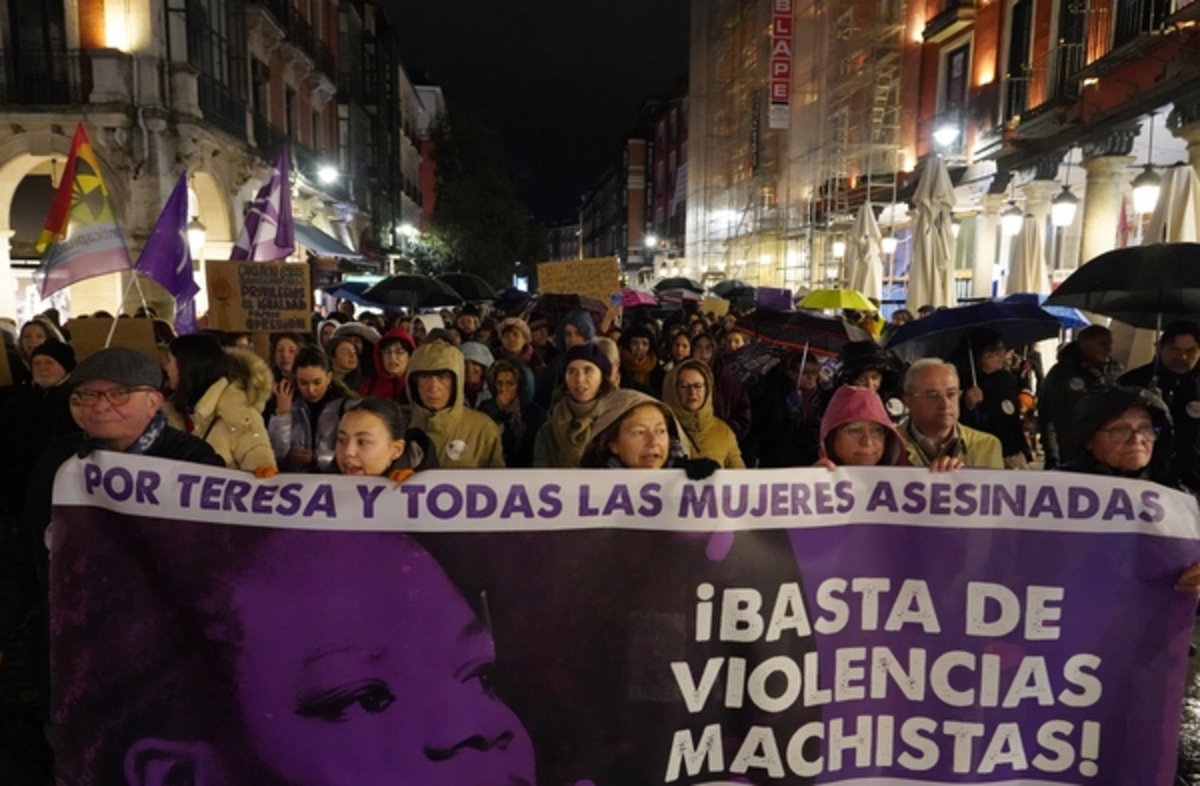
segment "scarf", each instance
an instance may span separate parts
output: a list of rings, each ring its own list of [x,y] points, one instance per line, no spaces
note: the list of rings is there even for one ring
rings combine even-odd
[[[575,467],[579,465],[583,450],[591,434],[591,428],[598,415],[600,396],[587,403],[578,403],[568,395],[561,398],[554,407],[550,415],[551,427],[559,453],[557,465],[561,467]]]
[[[524,437],[526,430],[526,425],[523,420],[520,397],[515,395],[510,404],[504,407],[496,407],[504,418],[505,431],[510,434],[515,444],[520,444]]]
[[[406,407],[409,403],[406,384],[407,376],[393,377],[385,373],[377,378],[365,380],[357,392],[364,396],[375,396],[389,399]]]
[[[649,385],[651,373],[658,367],[658,359],[654,352],[650,352],[639,361],[634,359],[627,349],[622,348],[620,352],[622,372],[630,377],[637,383],[641,385]]]
[[[165,413],[160,409],[155,414],[143,433],[125,453],[136,455],[147,455],[149,450],[162,434],[167,426]],[[102,449],[102,445],[96,440],[87,437],[81,442],[78,452],[79,458],[85,458],[97,449]]]
[[[533,361],[534,355],[534,346],[530,343],[526,343],[521,352],[514,354],[510,353],[501,346],[498,350],[498,359],[506,360],[527,366]]]

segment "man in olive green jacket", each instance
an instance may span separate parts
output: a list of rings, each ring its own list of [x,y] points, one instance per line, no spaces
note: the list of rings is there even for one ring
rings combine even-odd
[[[909,411],[909,416],[899,429],[906,445],[909,462],[914,466],[947,465],[958,462],[965,467],[1004,469],[1000,440],[991,435],[959,424],[959,402],[961,393],[957,372],[953,365],[934,358],[925,358],[915,362],[905,375],[903,400]]]
[[[442,468],[505,467],[499,428],[491,418],[466,406],[464,396],[464,357],[457,347],[437,341],[421,345],[412,355],[408,372],[409,393],[412,406],[412,426],[424,430],[436,448],[438,466]]]

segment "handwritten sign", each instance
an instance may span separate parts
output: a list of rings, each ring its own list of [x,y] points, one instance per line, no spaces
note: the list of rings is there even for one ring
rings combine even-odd
[[[211,328],[232,332],[307,331],[310,327],[312,303],[309,269],[307,264],[228,261],[209,261],[207,265],[207,278],[210,301],[209,319]]]
[[[538,267],[538,278],[539,290],[543,293],[566,294],[577,294],[593,298],[607,304],[612,295],[620,290],[620,276],[618,260],[614,257],[592,259],[563,261],[540,263]]]

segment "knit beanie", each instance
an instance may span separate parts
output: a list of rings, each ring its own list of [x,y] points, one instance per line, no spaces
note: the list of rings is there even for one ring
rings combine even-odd
[[[40,355],[46,355],[53,359],[69,374],[76,368],[75,350],[68,344],[52,339],[48,339],[32,351],[30,361]]]
[[[600,370],[604,378],[610,377],[612,372],[612,366],[607,356],[600,347],[590,342],[574,346],[568,349],[564,355],[562,368],[565,376],[566,370],[572,361],[582,360],[597,366]]]

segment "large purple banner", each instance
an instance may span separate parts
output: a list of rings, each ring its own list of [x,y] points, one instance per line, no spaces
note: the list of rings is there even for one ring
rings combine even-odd
[[[724,471],[695,483],[675,471],[429,472],[398,485],[377,479],[286,476],[260,481],[235,472],[103,453],[67,464],[58,477],[51,555],[54,716],[61,784],[457,784],[1073,784],[1166,786],[1171,783],[1195,599],[1172,590],[1177,575],[1200,558],[1200,516],[1192,497],[1150,484],[1057,473],[891,470]]]

